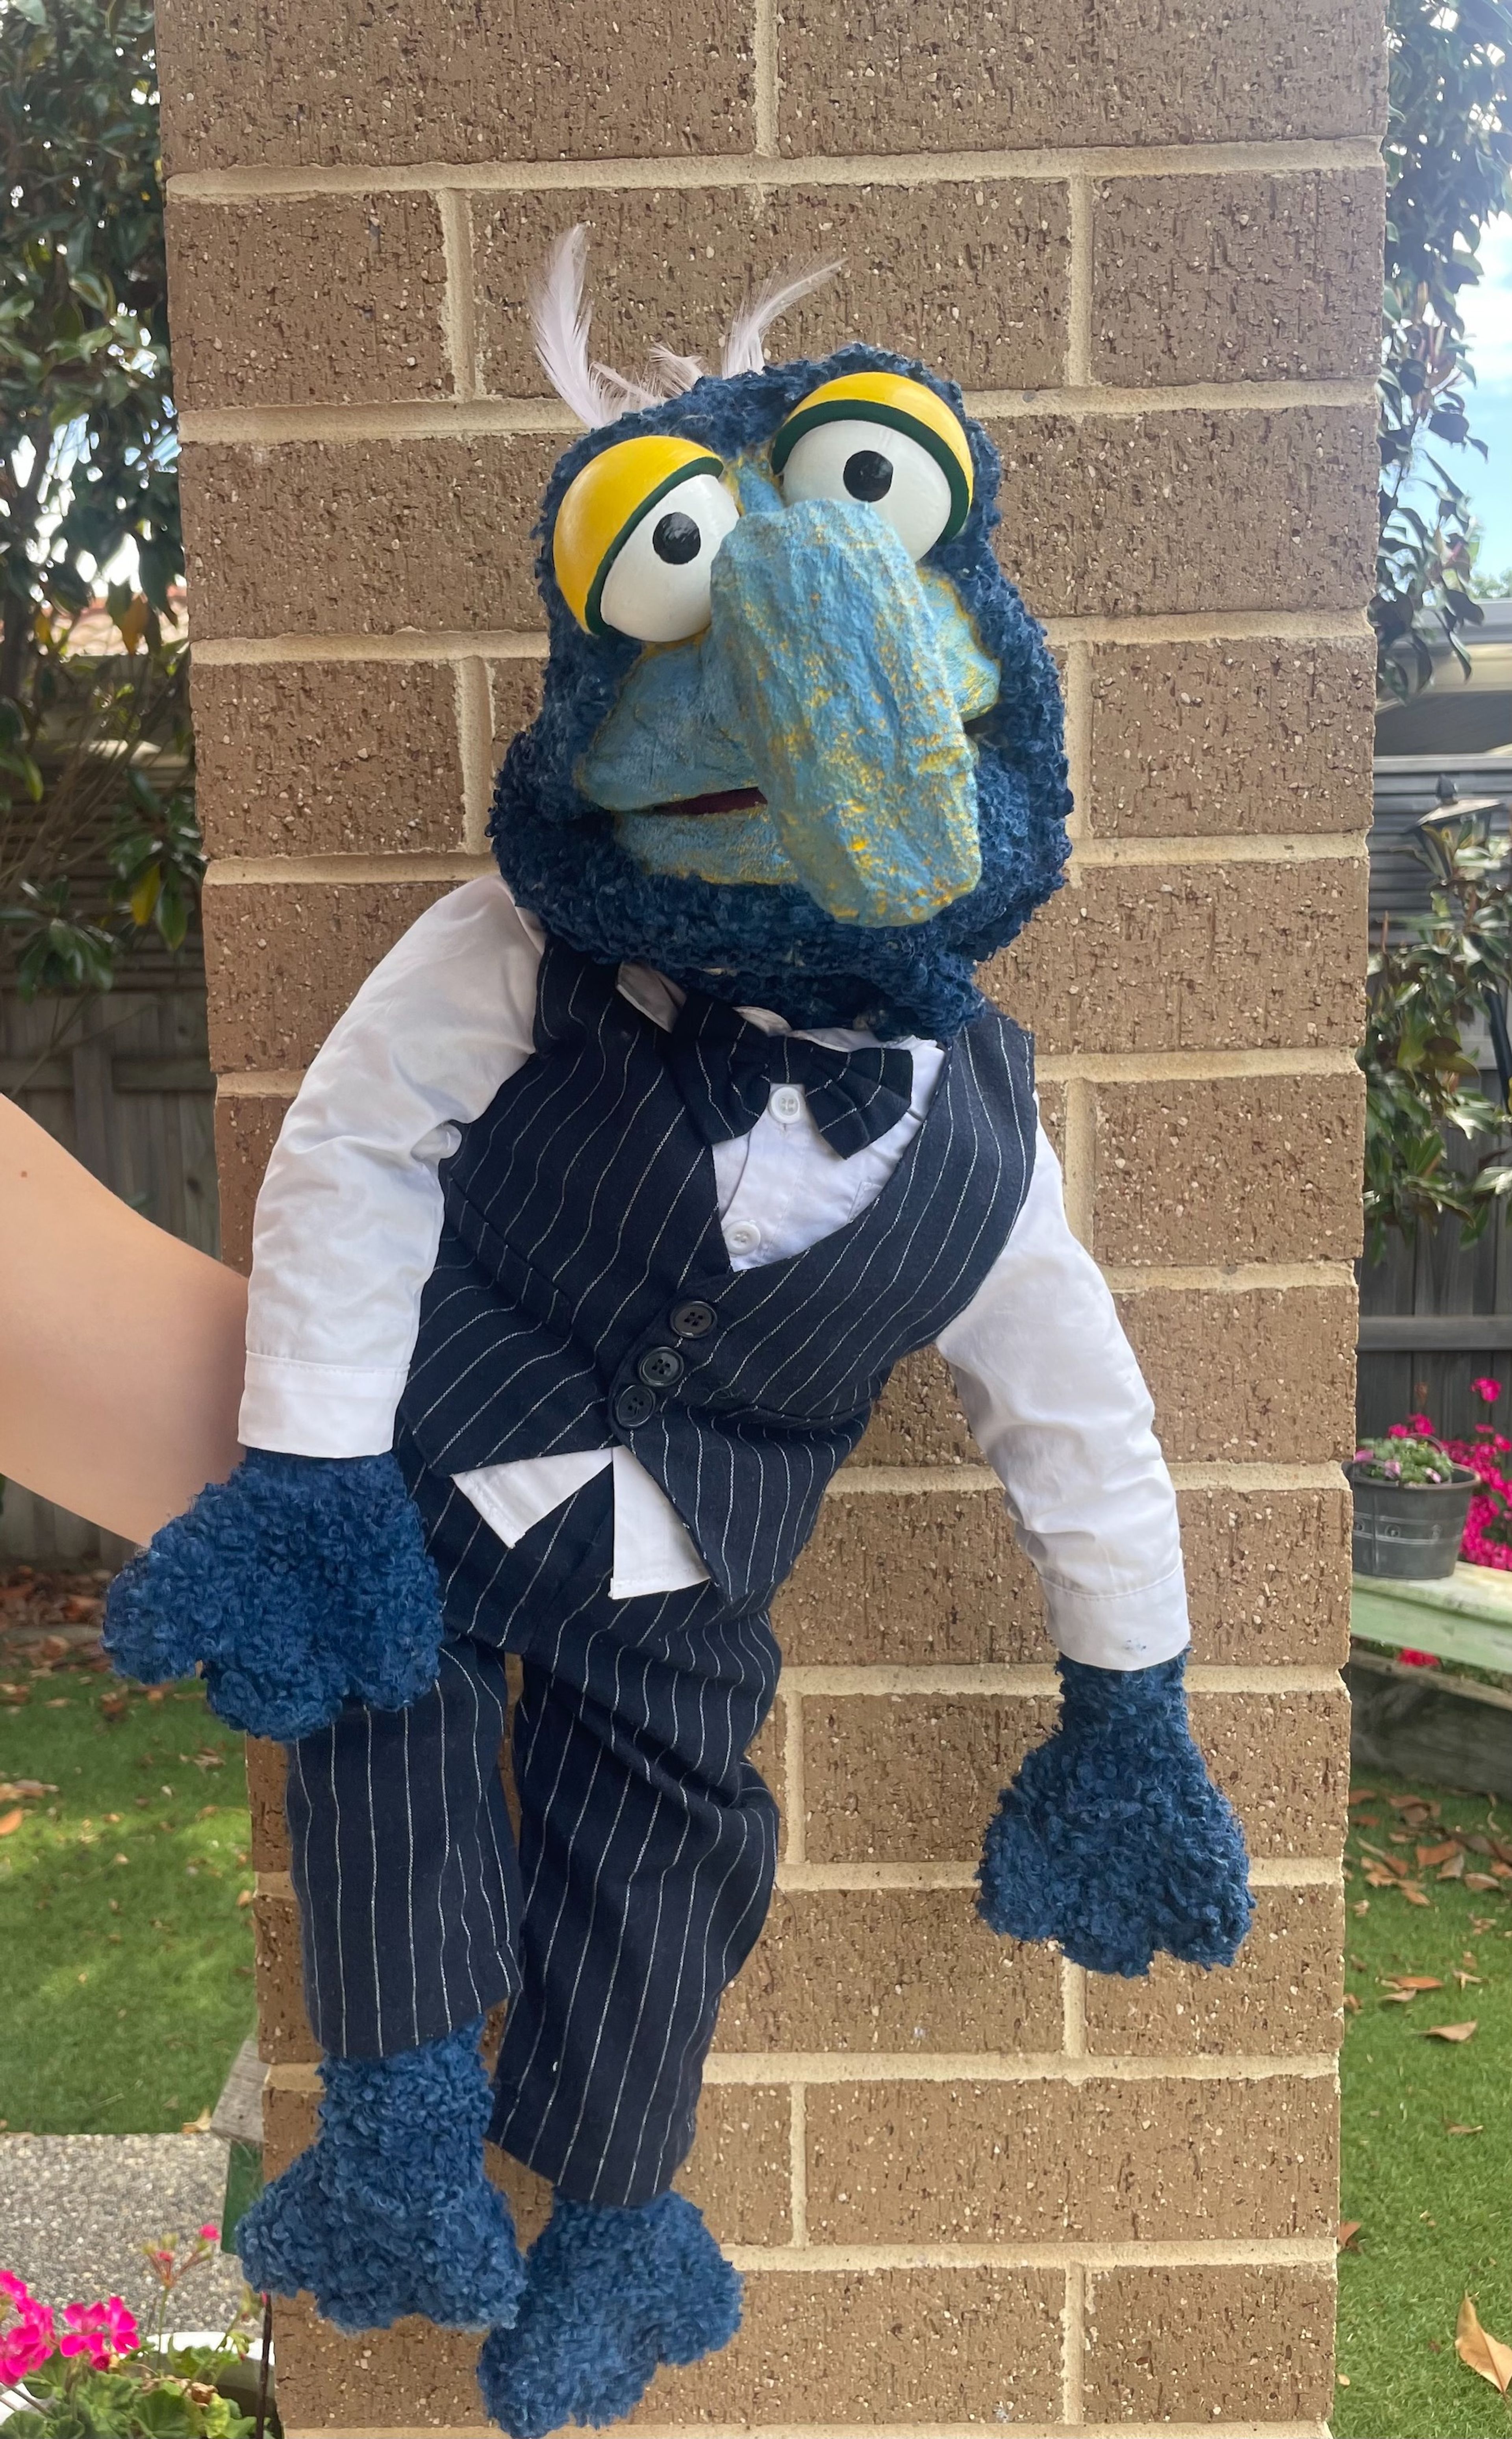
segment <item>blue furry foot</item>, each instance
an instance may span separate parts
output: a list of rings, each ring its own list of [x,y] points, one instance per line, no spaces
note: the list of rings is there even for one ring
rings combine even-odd
[[[419,2314],[442,2325],[474,2329],[507,2325],[518,2307],[525,2277],[507,2200],[483,2172],[483,2139],[490,2104],[489,2081],[478,2051],[481,2018],[419,2048],[382,2060],[325,2060],[320,2136],[261,2195],[240,2220],[236,2243],[248,2282],[257,2290],[289,2296],[309,2290],[325,2319],[347,2332],[387,2326],[405,2315]]]
[[[210,1704],[231,1727],[290,1743],[329,1724],[348,1699],[381,1709],[404,1709],[435,1682],[442,1628],[436,1569],[425,1549],[420,1521],[393,1455],[323,1460],[251,1450],[227,1483],[207,1486],[186,1514],[165,1525],[117,1576],[107,1598],[103,1643],[119,1673],[151,1683],[182,1675],[203,1662]]]
[[[1231,1964],[1254,1915],[1243,1834],[1229,1804],[1212,1783],[1187,1725],[1182,1657],[1126,1674],[1061,1660],[1062,1711],[1057,1733],[1025,1758],[987,1832],[980,1873],[979,1911],[992,1930],[1028,1941],[1057,1939],[1070,1960],[1096,1971],[1130,1977],[1147,1973],[1157,1950],[1203,1967]]]
[[[739,2325],[741,2281],[708,2233],[695,2205],[670,2193],[640,2207],[603,2207],[557,2199],[550,2223],[527,2255],[525,2294],[512,2328],[492,2332],[481,2352],[477,2376],[487,2412],[513,2439],[540,2439],[570,2423],[601,2428],[631,2412],[662,2363],[686,2365],[727,2344]]]

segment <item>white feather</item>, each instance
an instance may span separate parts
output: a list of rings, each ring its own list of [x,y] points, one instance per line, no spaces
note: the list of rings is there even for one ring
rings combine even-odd
[[[660,342],[653,342],[650,350],[650,377],[656,381],[664,397],[674,397],[686,393],[703,375],[706,368],[697,356],[680,354]]]
[[[552,247],[540,280],[531,296],[530,314],[537,353],[553,389],[588,428],[600,428],[627,410],[654,403],[658,394],[590,359],[588,346],[592,309],[584,295],[587,245],[587,228],[578,223],[562,235]]]
[[[770,278],[737,314],[724,342],[720,368],[724,376],[762,370],[765,363],[763,341],[766,329],[791,307],[829,280],[842,267],[838,259]]]

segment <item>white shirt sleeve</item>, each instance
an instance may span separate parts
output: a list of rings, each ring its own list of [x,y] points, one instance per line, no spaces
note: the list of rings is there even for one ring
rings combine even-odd
[[[1175,1493],[1153,1428],[1153,1405],[1098,1267],[1071,1233],[1064,1212],[1059,1166],[1041,1130],[1029,1192],[1008,1242],[970,1304],[947,1326],[939,1341],[976,1439],[1002,1482],[1018,1538],[1041,1576],[1051,1636],[1067,1658],[1106,1669],[1140,1669],[1175,1655],[1190,1641]]]
[[[421,1292],[435,1262],[443,1214],[437,1165],[457,1146],[459,1129],[485,1111],[505,1080],[531,1057],[541,935],[518,912],[502,881],[491,876],[471,881],[430,907],[368,977],[317,1055],[284,1124],[258,1201],[249,1296],[246,1380],[239,1430],[245,1447],[342,1458],[387,1451],[415,1343]]]

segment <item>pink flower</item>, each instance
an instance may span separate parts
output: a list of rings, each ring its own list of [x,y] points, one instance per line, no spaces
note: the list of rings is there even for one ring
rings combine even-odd
[[[216,2224],[206,2223],[199,2229],[199,2237],[202,2242],[218,2244],[220,2240],[220,2229]]]
[[[1415,1649],[1402,1648],[1397,1655],[1399,1662],[1410,1666],[1428,1667],[1437,1667],[1440,1664],[1437,1657]]]
[[[72,2303],[63,2307],[63,2317],[68,2332],[60,2341],[61,2353],[70,2357],[87,2353],[96,2369],[105,2369],[116,2356],[133,2351],[140,2341],[136,2323],[119,2296],[92,2304]]]
[[[6,2270],[0,2270],[0,2291],[8,2295],[18,2304],[31,2301],[29,2290],[23,2280],[15,2273]]]
[[[1488,1376],[1483,1376],[1471,1380],[1470,1388],[1488,1405],[1492,1403],[1501,1396],[1501,1385]]]
[[[45,2362],[54,2351],[55,2335],[52,2310],[32,2297],[25,2283],[13,2272],[0,2272],[0,2290],[10,2300],[5,2313],[6,2324],[0,2331],[0,2382],[12,2383]]]
[[[1404,1423],[1395,1423],[1389,1427],[1387,1436],[1392,1437],[1405,1437],[1410,1435],[1408,1425]]]

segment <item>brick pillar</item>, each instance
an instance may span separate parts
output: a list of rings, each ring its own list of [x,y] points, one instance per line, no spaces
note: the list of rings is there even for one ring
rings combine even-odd
[[[364,972],[429,899],[483,865],[485,807],[501,741],[530,713],[542,644],[528,539],[543,478],[570,426],[531,363],[521,301],[550,234],[588,219],[603,352],[709,346],[755,270],[837,250],[847,273],[780,329],[784,352],[864,335],[956,372],[1005,454],[1003,554],[1062,654],[1077,811],[1074,881],[992,976],[1003,1002],[1037,1030],[1046,1114],[1061,1138],[1075,1223],[1106,1267],[1150,1379],[1182,1496],[1196,1621],[1194,1715],[1250,1834],[1260,1914],[1237,1970],[1112,1982],[994,1942],[971,1914],[972,1863],[997,1789],[1054,1707],[1037,1595],[937,1365],[899,1378],[780,1608],[789,1673],[761,1759],[786,1807],[787,1849],[770,1931],[726,2008],[686,2183],[748,2274],[746,2330],[722,2359],[656,2384],[645,2429],[1157,2430],[1224,2421],[1270,2436],[1322,2430],[1329,2401],[1347,1540],[1336,1459],[1349,1442],[1359,1184],[1358,1036],[1371,710],[1372,405],[1380,234],[1378,1],[1016,0],[626,0],[570,8],[499,0],[161,0],[162,69],[203,810],[213,862],[205,904],[228,1243],[243,1247],[255,1179],[297,1076]],[[418,2326],[346,2342],[294,2308],[279,2319],[280,2395],[292,2431],[473,2426],[472,2344]],[[313,2101],[273,1767],[258,1757],[261,1991],[275,2163],[308,2136]]]

